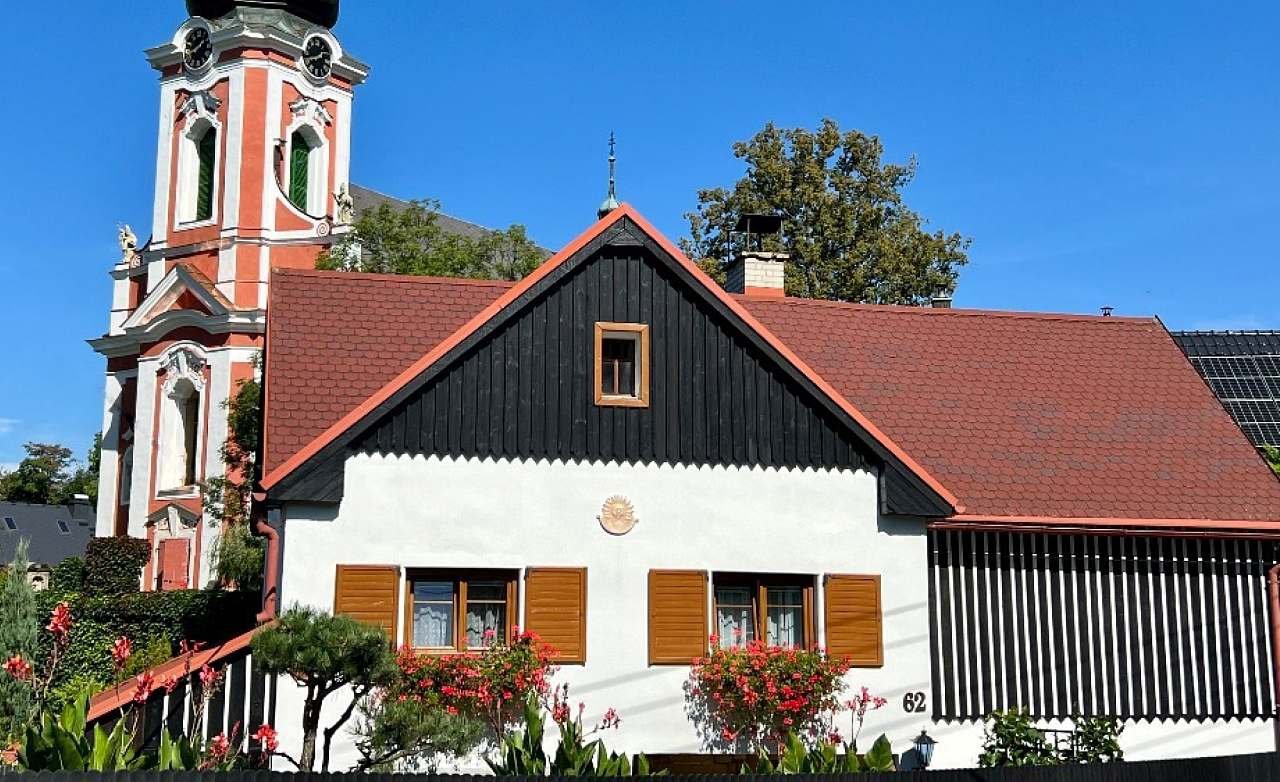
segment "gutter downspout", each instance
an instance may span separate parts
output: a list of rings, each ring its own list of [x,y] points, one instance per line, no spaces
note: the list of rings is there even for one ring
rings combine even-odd
[[[279,580],[279,560],[280,544],[279,533],[271,524],[269,518],[272,511],[268,511],[267,515],[259,517],[255,523],[255,529],[266,538],[267,544],[264,559],[265,568],[263,586],[263,608],[255,618],[260,624],[276,619],[278,612]],[[259,499],[256,495],[255,500]]]
[[[1268,571],[1268,587],[1270,607],[1273,679],[1273,686],[1275,690],[1273,707],[1275,711],[1273,722],[1277,751],[1280,751],[1280,564],[1275,564]]]

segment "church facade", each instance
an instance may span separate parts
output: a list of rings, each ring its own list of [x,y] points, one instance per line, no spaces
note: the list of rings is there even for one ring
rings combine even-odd
[[[848,683],[886,697],[886,707],[869,714],[863,736],[886,733],[899,751],[923,728],[938,741],[934,767],[974,764],[986,713],[1018,707],[1059,728],[1080,715],[1122,718],[1126,753],[1133,759],[1269,750],[1274,746],[1276,570],[1280,557],[1280,487],[1157,319],[859,305],[789,298],[783,288],[785,257],[743,252],[723,286],[707,277],[632,206],[609,200],[580,235],[518,283],[315,271],[315,259],[348,226],[351,95],[368,69],[343,51],[318,3],[265,9],[258,3],[227,3],[227,16],[191,18],[148,56],[162,75],[154,236],[118,264],[110,332],[92,344],[108,358],[99,532],[152,540],[149,589],[208,584],[217,530],[200,509],[199,483],[219,473],[227,425],[223,404],[239,380],[260,375],[265,388],[258,531],[269,541],[263,619],[294,603],[350,615],[383,628],[393,643],[429,653],[464,653],[494,636],[529,628],[557,648],[558,675],[595,716],[613,706],[624,718],[610,748],[676,756],[725,749],[688,707],[683,685],[711,635],[827,650],[851,659]],[[281,680],[272,702],[284,749],[297,756],[302,693]],[[333,764],[342,769],[355,747],[340,739]]]

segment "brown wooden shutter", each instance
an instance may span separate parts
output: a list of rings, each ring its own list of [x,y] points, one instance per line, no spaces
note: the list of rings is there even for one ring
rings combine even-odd
[[[825,592],[825,615],[827,652],[832,656],[849,657],[856,667],[877,667],[883,665],[882,615],[880,596],[880,577],[876,575],[833,575],[827,576]]]
[[[396,621],[398,600],[399,572],[395,566],[365,565],[338,565],[336,569],[336,581],[334,597],[334,613],[349,616],[361,622],[380,627],[394,643],[396,636]]]
[[[648,593],[649,647],[649,664],[686,664],[706,654],[708,634],[707,623],[707,574],[703,571],[673,570],[650,570],[649,575]]]
[[[161,541],[159,549],[160,571],[159,578],[161,591],[185,590],[189,585],[189,541],[184,538],[170,538]]]
[[[529,568],[526,574],[525,597],[525,629],[535,633],[557,651],[553,658],[562,663],[586,663],[587,593],[587,572],[585,568],[549,568]]]

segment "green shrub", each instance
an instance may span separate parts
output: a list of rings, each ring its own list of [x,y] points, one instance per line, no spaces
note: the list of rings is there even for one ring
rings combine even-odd
[[[140,591],[141,572],[149,557],[150,549],[147,540],[125,537],[90,538],[86,550],[84,564],[83,590],[86,595],[123,595]]]
[[[69,645],[61,661],[49,700],[56,707],[64,706],[76,691],[73,683],[87,685],[95,692],[114,683],[115,673],[109,649],[118,637],[127,636],[134,642],[135,658],[141,658],[149,667],[164,661],[177,652],[179,643],[184,640],[216,644],[253,628],[261,599],[256,593],[207,590],[141,592],[117,596],[58,595],[47,592],[39,593],[42,617],[60,600],[67,600],[73,619]]]
[[[37,653],[40,622],[38,617],[36,595],[25,577],[28,567],[26,538],[18,542],[14,558],[9,567],[10,575],[0,589],[0,664],[16,655],[31,663]],[[30,720],[35,705],[29,686],[0,671],[0,742],[16,736]]]
[[[984,730],[983,751],[979,758],[979,767],[1016,766],[1035,766],[1054,765],[1059,762],[1057,755],[1046,739],[1045,734],[1035,727],[1029,713],[1018,709],[1003,710],[988,715]]]
[[[51,576],[49,589],[59,594],[75,594],[83,591],[85,575],[85,565],[84,560],[78,557],[68,557],[54,567]]]
[[[1099,763],[1123,761],[1123,753],[1118,740],[1124,727],[1116,717],[1099,717],[1085,718],[1081,717],[1075,720],[1070,761],[1078,763]]]

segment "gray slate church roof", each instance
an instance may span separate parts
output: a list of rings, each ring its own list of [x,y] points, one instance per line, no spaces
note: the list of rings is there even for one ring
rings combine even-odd
[[[11,562],[19,541],[24,538],[29,539],[29,560],[37,564],[56,565],[68,557],[83,556],[88,541],[94,534],[95,511],[87,502],[71,503],[67,505],[46,505],[15,502],[0,502],[0,568]]]
[[[356,211],[362,213],[385,204],[397,210],[407,209],[409,205],[408,201],[381,193],[352,182],[349,189]],[[436,223],[445,233],[476,238],[482,237],[494,230],[478,224],[451,216],[442,212],[437,212]],[[545,248],[541,248],[545,256],[551,256],[551,252]]]

